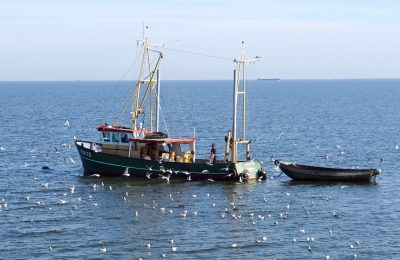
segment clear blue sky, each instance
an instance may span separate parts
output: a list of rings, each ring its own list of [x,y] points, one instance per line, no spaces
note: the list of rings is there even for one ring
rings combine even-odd
[[[391,0],[334,0],[242,0],[170,0],[166,1],[88,0],[0,0],[0,80],[119,80],[133,62],[136,54],[136,40],[141,38],[143,22],[150,27],[149,36],[155,41],[165,43],[167,47],[233,58],[239,54],[241,40],[245,41],[248,56],[262,56],[262,61],[252,68],[252,77],[276,77],[284,79],[347,78],[400,78],[400,1]],[[231,61],[184,54],[167,50],[163,75],[168,79],[230,79],[234,65]],[[133,79],[133,70],[123,79]]]

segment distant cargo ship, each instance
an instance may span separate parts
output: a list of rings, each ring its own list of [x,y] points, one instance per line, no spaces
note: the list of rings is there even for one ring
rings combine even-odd
[[[277,81],[281,79],[277,78],[259,78],[256,80],[262,80]]]

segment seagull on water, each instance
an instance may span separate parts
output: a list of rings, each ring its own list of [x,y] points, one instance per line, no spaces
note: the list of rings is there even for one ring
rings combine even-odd
[[[100,174],[91,174],[93,175],[89,175],[92,177],[100,177]]]
[[[103,242],[101,240],[99,243],[100,248],[98,249],[102,252],[106,252],[106,248]]]

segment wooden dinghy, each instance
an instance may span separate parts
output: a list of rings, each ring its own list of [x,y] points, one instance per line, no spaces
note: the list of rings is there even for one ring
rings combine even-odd
[[[288,176],[294,180],[303,181],[322,181],[349,182],[370,182],[374,181],[376,177],[381,171],[377,169],[354,169],[332,168],[304,165],[276,160],[275,159],[275,164]]]

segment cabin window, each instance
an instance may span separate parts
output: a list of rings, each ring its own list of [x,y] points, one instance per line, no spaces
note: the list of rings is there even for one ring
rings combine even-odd
[[[192,150],[191,149],[191,148],[189,144],[187,143],[183,143],[179,146],[181,146],[181,152],[184,153]]]
[[[110,142],[110,133],[108,132],[102,132],[103,136],[103,141],[106,142]]]
[[[129,138],[127,133],[121,133],[121,143],[129,143]]]
[[[120,138],[120,134],[116,132],[115,131],[112,135],[112,142],[118,143]]]

